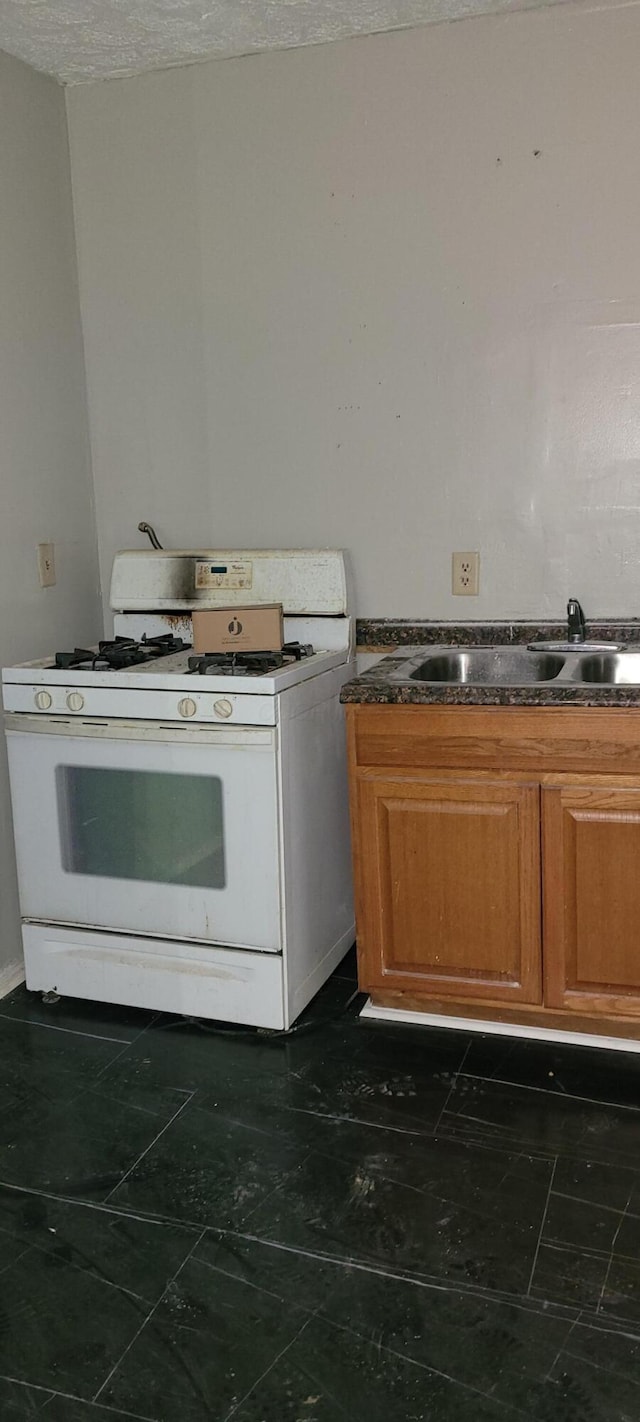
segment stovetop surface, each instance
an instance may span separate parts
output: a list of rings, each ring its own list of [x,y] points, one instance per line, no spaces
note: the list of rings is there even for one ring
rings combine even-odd
[[[216,658],[215,664],[208,659],[203,673],[190,668],[189,662],[196,657],[190,645],[186,644],[181,650],[162,654],[138,664],[127,664],[117,667],[98,660],[99,648],[86,649],[89,655],[83,664],[64,667],[56,666],[54,656],[2,669],[2,683],[54,689],[59,686],[66,693],[76,689],[102,688],[120,692],[127,696],[137,690],[149,693],[170,692],[181,694],[248,694],[273,696],[350,660],[348,649],[320,649],[298,659],[291,657],[276,666],[236,666],[222,670]]]
[[[191,644],[178,637],[167,634],[154,637],[144,637],[140,640],[119,636],[99,642],[97,648],[76,648],[72,651],[56,652],[52,665],[58,670],[90,672],[123,671],[148,667],[157,662],[157,671],[188,673],[195,676],[259,677],[269,675],[277,670],[314,656],[313,645],[296,642],[285,644],[281,650],[262,650],[239,652],[194,653]],[[183,654],[189,654],[185,668]]]

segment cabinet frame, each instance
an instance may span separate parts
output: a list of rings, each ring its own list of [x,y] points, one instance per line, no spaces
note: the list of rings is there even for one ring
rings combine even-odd
[[[533,707],[366,703],[346,705],[347,717],[360,985],[375,1005],[545,1028],[552,1032],[577,1031],[640,1039],[640,979],[622,984],[619,953],[616,983],[581,981],[576,971],[576,921],[569,880],[578,851],[558,816],[563,804],[565,816],[574,795],[597,814],[611,812],[613,818],[637,813],[640,836],[640,708],[566,705]],[[405,781],[418,784],[425,775],[432,784],[517,784],[536,788],[540,798],[541,847],[538,892],[543,914],[539,961],[543,983],[542,1000],[532,1004],[484,984],[480,993],[470,984],[443,981],[417,971],[410,974],[384,973],[380,955],[379,887],[370,885],[372,846],[363,831],[362,796],[368,781],[398,785]],[[588,848],[582,869],[585,903],[589,896]]]

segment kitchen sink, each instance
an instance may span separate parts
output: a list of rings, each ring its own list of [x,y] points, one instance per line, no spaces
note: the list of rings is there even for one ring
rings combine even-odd
[[[387,677],[394,684],[418,683],[435,686],[503,687],[550,686],[558,689],[633,686],[640,688],[640,646],[621,651],[616,643],[602,644],[602,650],[596,653],[586,644],[575,645],[563,651],[551,651],[535,645],[455,646],[412,647],[394,655]]]
[[[572,669],[571,680],[580,683],[607,685],[640,685],[640,652],[627,651],[597,655],[582,655],[577,658],[577,665]]]
[[[513,686],[554,680],[558,676],[565,664],[565,657],[561,655],[530,650],[519,647],[492,647],[486,648],[448,649],[427,657],[409,673],[409,679],[429,683],[443,683],[469,685],[500,685]]]

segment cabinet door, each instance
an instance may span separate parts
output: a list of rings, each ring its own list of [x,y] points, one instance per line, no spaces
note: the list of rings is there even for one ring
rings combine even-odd
[[[531,784],[425,776],[391,777],[371,770],[358,776],[359,836],[357,867],[359,910],[358,932],[361,984],[364,988],[484,1000],[536,1003],[541,1002],[539,787]]]
[[[545,1006],[582,1012],[640,1016],[640,789],[623,788],[616,784],[592,786],[583,782],[543,789],[543,864],[545,987]]]

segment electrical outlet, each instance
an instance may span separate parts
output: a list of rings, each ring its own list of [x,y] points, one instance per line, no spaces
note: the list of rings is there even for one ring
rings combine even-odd
[[[480,556],[478,551],[473,552],[453,552],[452,557],[452,594],[457,595],[468,595],[477,596],[479,592],[479,576]]]
[[[56,583],[55,560],[55,549],[53,543],[41,543],[37,546],[39,579],[41,587],[53,587]]]

